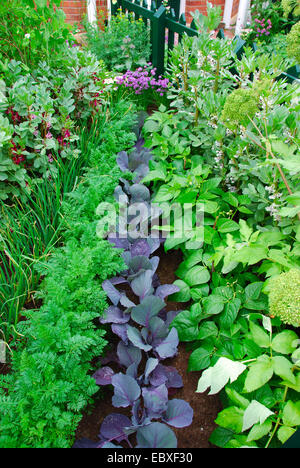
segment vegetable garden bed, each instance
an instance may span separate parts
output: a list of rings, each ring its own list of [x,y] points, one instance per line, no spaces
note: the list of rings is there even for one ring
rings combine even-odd
[[[296,76],[300,39],[295,0],[283,1],[286,53],[269,53],[273,46],[268,37],[278,13],[275,7],[272,18],[256,20],[260,40],[266,39],[265,48],[247,48],[246,43],[210,33],[220,21],[220,9],[208,8],[208,17],[195,13],[193,38],[184,34],[169,53],[166,76],[159,76],[150,61],[149,26],[146,21],[119,13],[102,32],[87,26],[87,48],[75,44],[56,0],[4,0],[0,6],[0,135],[0,448],[169,448],[244,447],[277,448],[289,440],[300,426],[300,241],[299,84]],[[287,69],[296,71],[285,80]]]
[[[199,372],[188,373],[188,361],[191,353],[186,349],[186,345],[180,343],[177,356],[174,358],[167,360],[166,364],[176,368],[183,379],[183,387],[174,391],[174,397],[182,399],[189,403],[194,410],[194,418],[192,424],[183,430],[181,429],[174,429],[178,442],[178,448],[210,448],[215,447],[209,442],[209,438],[216,427],[215,420],[219,411],[221,410],[221,403],[218,397],[214,396],[208,396],[207,393],[201,394],[195,394],[201,373]],[[76,440],[88,439],[98,443],[99,437],[99,429],[105,417],[112,413],[113,409],[111,401],[113,395],[113,391],[105,391],[104,395],[98,400],[85,412],[76,432]],[[174,273],[182,261],[182,255],[177,250],[171,255],[166,254],[161,248],[159,253],[160,263],[157,273],[162,284],[169,284],[174,282],[176,278]],[[180,310],[181,304],[167,300],[167,311],[176,310]],[[131,416],[129,411],[123,410],[122,415]]]

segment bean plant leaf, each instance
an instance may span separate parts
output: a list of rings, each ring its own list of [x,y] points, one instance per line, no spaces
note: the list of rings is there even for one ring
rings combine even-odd
[[[277,436],[280,442],[283,444],[296,432],[296,429],[286,426],[281,426],[278,431],[277,434]]]
[[[253,338],[253,341],[259,346],[263,348],[268,348],[270,345],[270,335],[265,332],[262,328],[262,327],[250,321],[249,325],[251,334]]]
[[[298,340],[299,340],[298,336],[294,331],[290,330],[284,330],[284,331],[278,334],[273,338],[272,342],[272,346],[273,350],[279,353],[284,354],[290,354],[294,352],[298,344]]]
[[[226,408],[219,413],[215,421],[218,425],[222,427],[230,430],[236,433],[238,433],[242,432],[243,422],[244,411],[241,409],[234,406],[233,406]]]
[[[265,436],[271,431],[272,427],[272,421],[268,420],[261,424],[255,424],[251,429],[248,435],[247,440],[249,442],[253,441],[258,440]]]
[[[176,293],[169,297],[170,300],[178,302],[188,302],[191,298],[190,288],[188,284],[185,282],[181,280],[176,280],[174,283],[174,285],[178,286],[180,290],[180,291]]]
[[[210,280],[210,274],[207,268],[199,265],[197,265],[189,269],[184,278],[184,280],[189,286],[193,286],[206,283]]]

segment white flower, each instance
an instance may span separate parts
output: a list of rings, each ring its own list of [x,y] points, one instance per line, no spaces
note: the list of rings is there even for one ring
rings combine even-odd
[[[26,39],[30,39],[30,37],[31,37],[29,33],[26,33],[25,36]]]

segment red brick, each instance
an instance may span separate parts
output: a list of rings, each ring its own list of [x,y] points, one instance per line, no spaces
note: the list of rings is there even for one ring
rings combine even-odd
[[[87,0],[64,0],[62,3],[62,7],[66,14],[66,18],[69,23],[78,22],[86,14],[87,10]],[[197,10],[206,15],[206,4],[207,0],[186,0],[186,16],[189,23],[191,17],[190,12]],[[105,0],[96,0],[97,10],[107,11]],[[225,0],[210,0],[213,5],[218,5],[222,6],[222,10],[224,8]],[[234,0],[233,15],[237,13],[238,8],[239,0]]]

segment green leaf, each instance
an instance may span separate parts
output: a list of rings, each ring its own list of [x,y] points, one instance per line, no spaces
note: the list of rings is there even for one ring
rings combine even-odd
[[[255,424],[250,431],[248,435],[247,440],[249,442],[253,441],[258,440],[265,436],[271,431],[272,427],[272,422],[270,421],[266,421],[262,424]]]
[[[211,360],[210,356],[211,354],[211,350],[208,350],[202,347],[198,347],[195,351],[194,350],[190,356],[188,366],[188,371],[199,371],[207,368],[210,364]]]
[[[194,301],[198,301],[204,297],[207,297],[209,293],[209,288],[208,284],[203,284],[205,285],[200,285],[191,289],[191,296]]]
[[[237,317],[239,310],[241,306],[241,302],[240,299],[236,298],[230,302],[225,304],[225,308],[224,311],[220,317],[220,321],[221,327],[228,328],[230,328],[235,321]]]
[[[200,249],[198,250],[197,250],[188,255],[184,262],[187,269],[191,268],[202,261],[203,253],[204,252]]]
[[[300,425],[300,401],[299,401],[295,403],[291,401],[288,401],[285,406],[283,410],[283,416],[282,414],[283,423],[284,425],[292,427]]]
[[[227,408],[220,412],[217,417],[215,421],[218,425],[227,429],[229,429],[235,432],[235,433],[239,433],[242,431],[243,423],[243,417],[244,411],[241,409],[233,406],[228,408]]]
[[[294,352],[298,344],[298,335],[294,332],[291,330],[286,330],[276,335],[272,341],[272,346],[273,350],[279,353],[284,354],[290,354]]]
[[[201,324],[198,334],[197,339],[199,340],[203,340],[209,337],[216,337],[218,334],[218,329],[215,323],[211,321],[205,321],[205,322]]]
[[[155,201],[156,203],[168,201],[174,198],[175,195],[173,187],[171,187],[168,185],[162,185],[159,189],[154,199],[154,203]]]
[[[245,398],[241,395],[235,390],[227,386],[226,388],[225,386],[225,390],[228,397],[236,407],[237,405],[243,409],[245,409],[249,406],[250,402],[249,400]]]
[[[204,310],[207,315],[214,315],[218,314],[222,312],[224,308],[224,298],[221,296],[215,295],[213,294],[203,299],[203,304]]]
[[[190,311],[187,310],[180,312],[172,322],[172,326],[174,326],[177,330],[180,341],[193,341],[198,339],[198,332],[199,334],[198,324],[200,320],[201,314],[201,307],[199,311],[194,309]]]
[[[253,300],[257,300],[259,297],[261,293],[264,283],[262,282],[256,282],[249,284],[245,289],[246,298],[248,299],[249,298]]]
[[[151,119],[147,119],[144,124],[143,130],[144,129],[147,133],[151,133],[156,132],[159,130],[159,123]]]
[[[251,321],[250,321],[249,325],[250,327],[250,331],[253,338],[253,341],[259,346],[264,348],[268,348],[270,345],[270,336],[264,331],[262,327],[257,325]]]
[[[245,392],[249,393],[256,390],[264,385],[272,378],[273,374],[273,364],[271,359],[267,356],[262,356],[258,357],[257,361],[251,365],[245,381]]]
[[[267,418],[273,414],[275,414],[266,407],[257,401],[256,400],[252,400],[250,404],[246,410],[245,411],[243,419],[243,426],[242,430],[243,432],[249,429],[255,424],[260,423],[258,424],[263,424]]]
[[[206,283],[210,280],[210,274],[206,267],[200,266],[201,265],[197,265],[193,267],[187,272],[187,273],[184,278],[184,280],[189,286],[193,286]]]
[[[281,426],[278,431],[277,434],[277,436],[279,440],[283,445],[296,431],[297,430],[287,426]]]
[[[210,395],[218,393],[230,380],[231,384],[234,381],[246,370],[246,366],[239,362],[235,362],[231,360],[224,357],[221,357],[214,366],[204,371],[198,383],[198,387],[196,392],[201,393],[205,391],[210,387]]]
[[[223,233],[227,233],[239,230],[240,228],[238,224],[236,222],[226,218],[219,218],[217,224],[217,228],[219,232]]]
[[[234,434],[231,430],[221,427],[217,427],[212,433],[209,439],[210,442],[214,445],[223,449],[226,445],[232,438]]]
[[[244,263],[249,263],[247,264],[252,265],[259,262],[263,259],[267,258],[268,254],[268,252],[267,248],[255,245],[251,245],[249,246],[245,246],[243,247],[234,254],[233,259],[233,260]]]
[[[170,296],[169,299],[170,301],[179,302],[188,302],[191,298],[190,289],[189,287],[184,281],[180,280],[176,280],[173,284],[179,287],[180,289],[180,291]]]
[[[274,357],[273,358],[273,365],[274,373],[284,379],[292,383],[292,384],[296,384],[296,379],[292,371],[293,365],[289,360],[282,356],[276,356]]]

